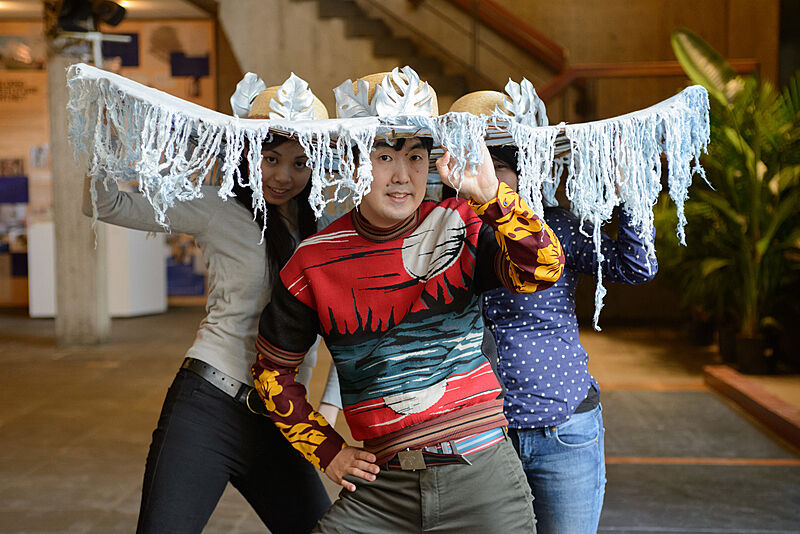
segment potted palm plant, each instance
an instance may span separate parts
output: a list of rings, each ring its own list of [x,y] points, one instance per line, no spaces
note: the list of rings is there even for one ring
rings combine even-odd
[[[800,294],[798,283],[798,251],[800,247],[800,74],[796,74],[781,92],[756,76],[738,76],[718,53],[692,32],[684,29],[673,32],[671,40],[676,57],[691,80],[704,86],[710,95],[711,143],[703,161],[707,174],[707,183],[694,186],[686,203],[687,229],[687,247],[680,252],[669,246],[663,252],[673,257],[660,261],[679,283],[688,301],[717,316],[721,332],[735,332],[735,355],[742,372],[758,373],[767,371],[770,347],[764,345],[765,334],[778,331],[786,326],[780,314],[788,299],[796,300]],[[726,339],[720,339],[724,349]]]

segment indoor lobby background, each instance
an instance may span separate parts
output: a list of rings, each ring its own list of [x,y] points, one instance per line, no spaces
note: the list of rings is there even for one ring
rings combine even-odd
[[[130,532],[134,528],[147,448],[164,394],[203,316],[206,277],[201,254],[187,235],[152,235],[99,223],[96,232],[81,211],[82,180],[66,138],[64,67],[79,60],[54,47],[41,0],[0,1],[0,367],[0,532]],[[117,0],[128,11],[119,26],[100,25],[102,33],[130,35],[130,42],[102,44],[103,66],[125,77],[230,115],[229,98],[245,72],[256,72],[269,85],[279,84],[293,72],[306,80],[330,111],[335,109],[332,88],[348,79],[409,64],[437,90],[440,111],[465,93],[482,89],[502,90],[508,80],[530,79],[546,103],[550,122],[587,122],[637,111],[670,97],[691,83],[675,58],[669,37],[674,30],[686,27],[704,39],[741,74],[784,88],[800,65],[800,0]],[[653,282],[637,287],[609,284],[599,332],[592,331],[594,280],[583,280],[578,290],[578,313],[592,373],[600,384],[607,431],[608,487],[599,532],[800,532],[800,359],[796,328],[786,324],[779,358],[767,352],[765,368],[752,373],[720,354],[720,328],[698,334],[703,322],[674,279],[660,272]],[[264,529],[242,498],[229,487],[206,532],[258,532]],[[318,401],[331,358],[322,358],[312,381],[311,398]],[[336,429],[349,436],[341,416]]]

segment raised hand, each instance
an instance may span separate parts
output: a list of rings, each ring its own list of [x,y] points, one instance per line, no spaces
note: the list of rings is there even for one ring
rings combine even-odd
[[[337,484],[352,492],[356,491],[356,486],[343,478],[346,474],[357,477],[367,481],[374,481],[380,470],[379,466],[375,464],[376,458],[374,455],[359,448],[347,446],[338,453],[328,465],[324,473],[333,481]]]
[[[499,182],[496,176],[491,156],[484,142],[481,147],[482,163],[475,168],[468,164],[464,169],[459,191],[460,195],[480,204],[484,204],[496,198]],[[452,175],[456,163],[449,152],[445,149],[444,155],[436,160],[436,166],[444,184],[457,189],[457,177]]]

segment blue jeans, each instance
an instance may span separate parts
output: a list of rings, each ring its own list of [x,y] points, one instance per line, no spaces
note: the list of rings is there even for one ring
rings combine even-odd
[[[555,427],[520,429],[509,429],[509,434],[520,458],[534,497],[533,505],[537,522],[537,531],[541,534],[587,534],[596,532],[602,507],[606,480],[604,456],[604,431],[602,419],[602,408],[598,405],[594,410],[574,415],[567,421]]]

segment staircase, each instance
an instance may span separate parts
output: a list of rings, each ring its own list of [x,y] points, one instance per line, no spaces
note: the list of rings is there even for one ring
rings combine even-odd
[[[409,65],[420,75],[421,79],[429,82],[437,93],[440,113],[447,111],[453,101],[473,89],[466,76],[453,67],[446,67],[440,59],[424,52],[409,38],[396,36],[390,27],[382,20],[369,15],[353,0],[292,0],[297,3],[316,2],[319,19],[339,19],[344,22],[347,38],[370,38],[374,55],[379,58],[395,58],[397,67]],[[354,76],[371,74],[367,72],[355,72]]]

